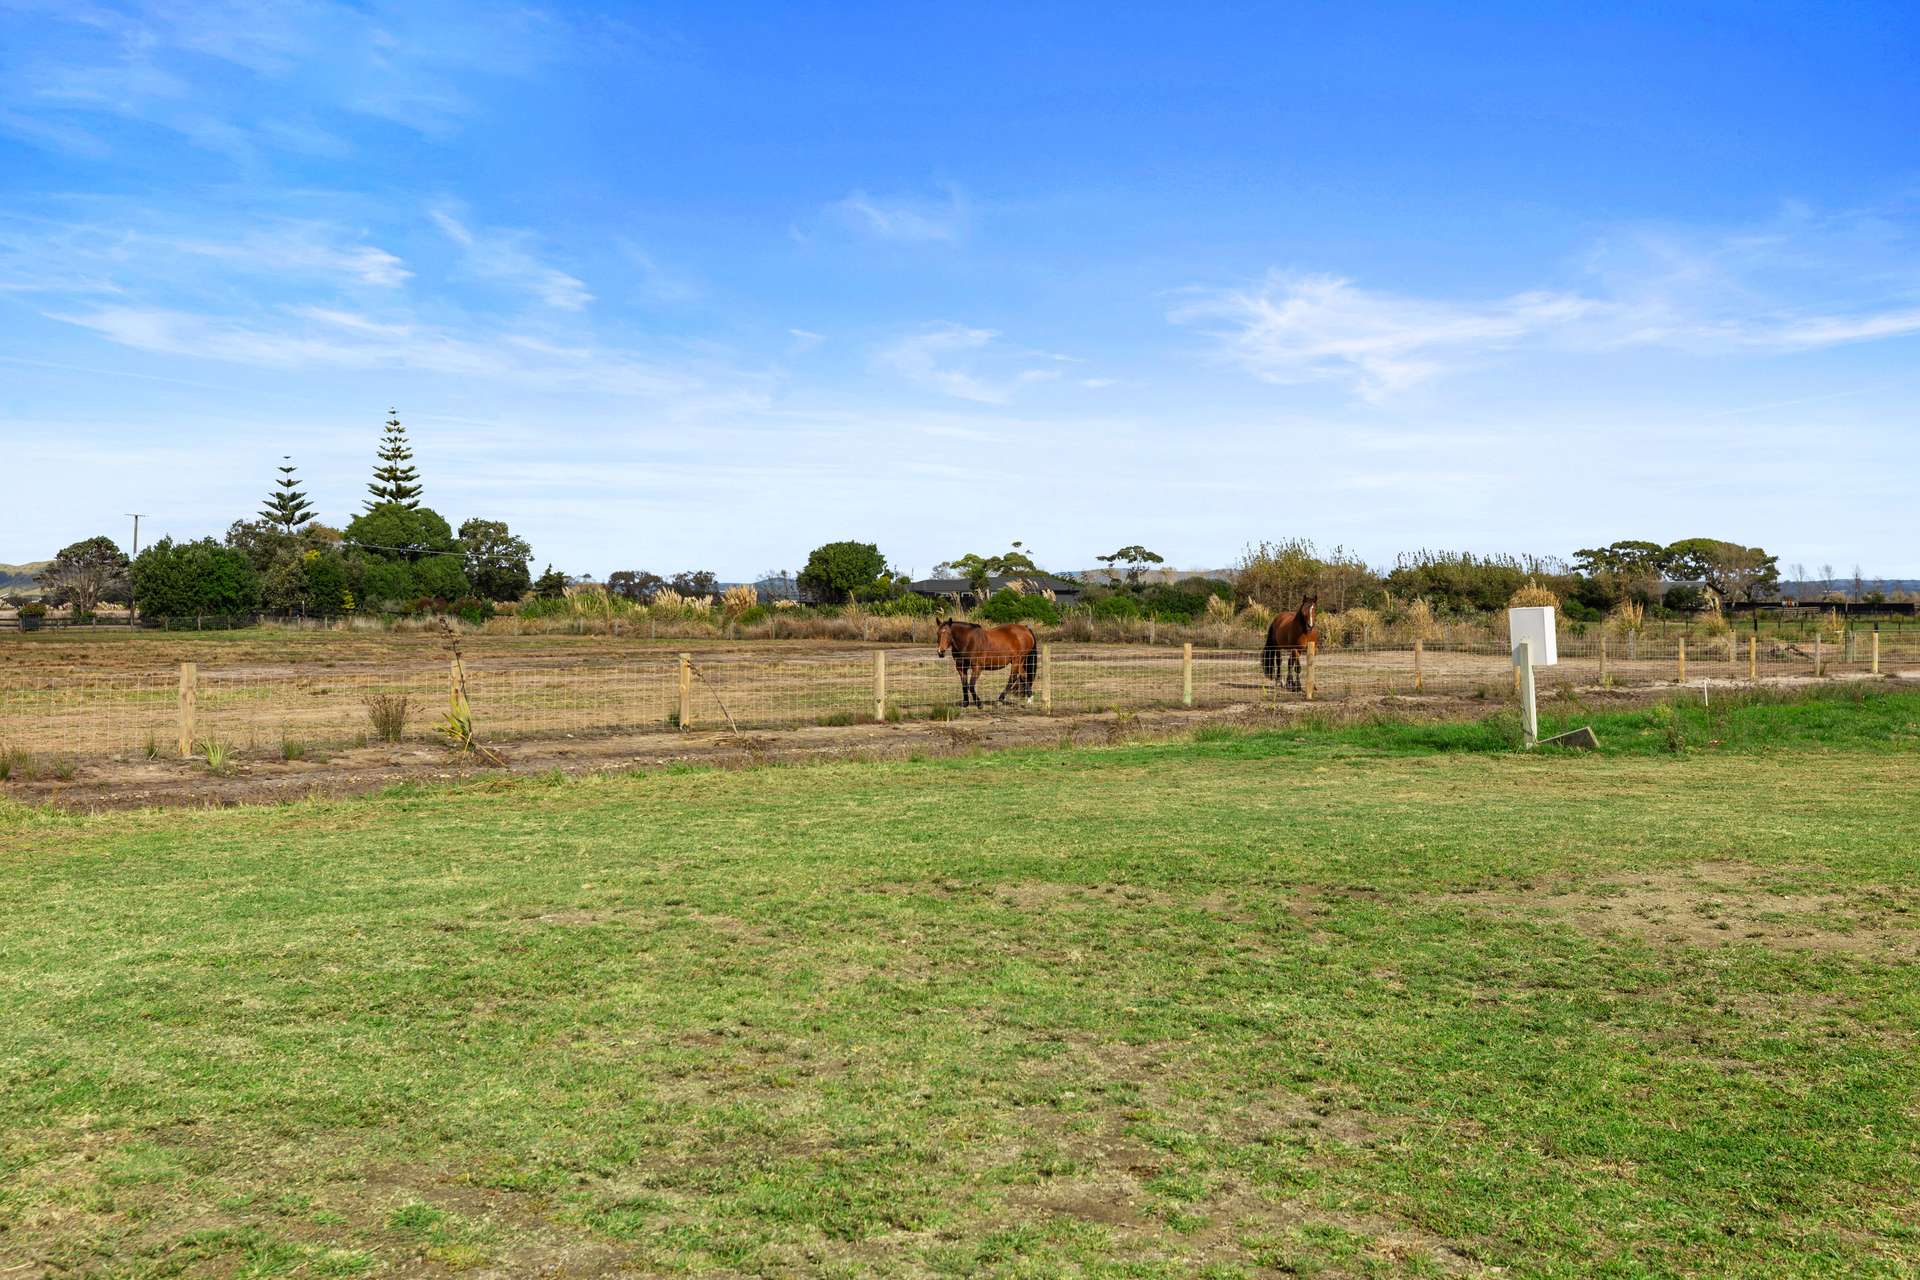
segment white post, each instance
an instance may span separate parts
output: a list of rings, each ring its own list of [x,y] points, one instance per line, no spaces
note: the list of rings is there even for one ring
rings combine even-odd
[[[1536,689],[1533,666],[1533,651],[1531,641],[1522,639],[1518,644],[1514,661],[1521,688],[1521,706],[1524,746],[1532,749],[1538,745],[1538,730]]]

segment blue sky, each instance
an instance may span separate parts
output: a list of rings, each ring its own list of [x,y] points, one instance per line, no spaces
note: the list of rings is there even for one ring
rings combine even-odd
[[[1303,536],[1383,561],[1417,546],[1562,554],[1617,537],[1725,536],[1867,576],[1920,575],[1920,128],[1920,10],[1913,5],[863,6],[0,2],[0,560],[28,560],[147,511],[143,536],[212,534],[255,509],[287,452],[330,521],[357,511],[387,406],[410,426],[431,504],[450,518],[503,517],[568,572],[709,567],[728,579],[795,564],[829,538],[873,540],[906,570],[1022,538],[1056,568],[1138,541],[1187,566],[1224,565],[1251,539]]]

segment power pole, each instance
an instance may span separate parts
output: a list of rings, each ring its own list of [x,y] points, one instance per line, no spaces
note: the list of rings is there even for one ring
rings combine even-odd
[[[134,520],[132,543],[132,550],[129,556],[129,560],[136,558],[139,552],[139,521],[145,513],[127,513]],[[129,622],[137,622],[137,602],[132,594],[131,574],[129,584]]]

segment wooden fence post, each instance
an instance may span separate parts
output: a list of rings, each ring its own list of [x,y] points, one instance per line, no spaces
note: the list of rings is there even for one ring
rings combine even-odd
[[[1518,646],[1518,653],[1515,662],[1515,672],[1521,683],[1520,707],[1523,730],[1523,745],[1528,748],[1538,747],[1537,696],[1531,640],[1521,640]]]
[[[1184,707],[1191,708],[1193,704],[1193,644],[1189,641],[1183,643],[1182,670],[1182,703]]]
[[[1870,660],[1871,664],[1870,671],[1872,675],[1876,676],[1880,675],[1880,636],[1877,630],[1871,634]]]
[[[679,656],[678,689],[678,728],[684,731],[692,727],[692,699],[691,694],[692,684],[691,657],[689,653],[681,652]]]
[[[179,669],[178,718],[178,742],[180,757],[185,758],[191,757],[196,734],[197,688],[197,664],[192,662],[182,662]]]
[[[1822,656],[1822,636],[1817,630],[1814,639],[1813,674],[1817,680],[1822,674],[1823,661]]]
[[[1423,640],[1417,637],[1414,642],[1413,655],[1414,672],[1413,676],[1414,688],[1417,693],[1423,690]]]
[[[1317,643],[1309,641],[1305,647],[1304,697],[1306,701],[1313,701],[1315,696]]]
[[[1677,664],[1677,682],[1684,684],[1686,680],[1686,639],[1684,635],[1677,638],[1676,660]]]
[[[886,650],[876,650],[874,657],[874,716],[876,722],[884,723],[886,719]]]
[[[1608,638],[1604,630],[1599,636],[1599,673],[1598,682],[1601,687],[1610,687],[1610,678],[1608,668]]]
[[[1748,678],[1751,683],[1757,683],[1757,636],[1751,635],[1748,638]]]
[[[1051,642],[1040,644],[1039,673],[1040,693],[1043,712],[1050,715],[1053,707],[1053,687],[1051,677]]]

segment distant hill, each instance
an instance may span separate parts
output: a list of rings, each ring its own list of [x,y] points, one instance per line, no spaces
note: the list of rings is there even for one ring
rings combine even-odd
[[[37,581],[37,576],[50,565],[52,561],[42,561],[20,564],[0,564],[0,595],[37,596],[43,593]]]

